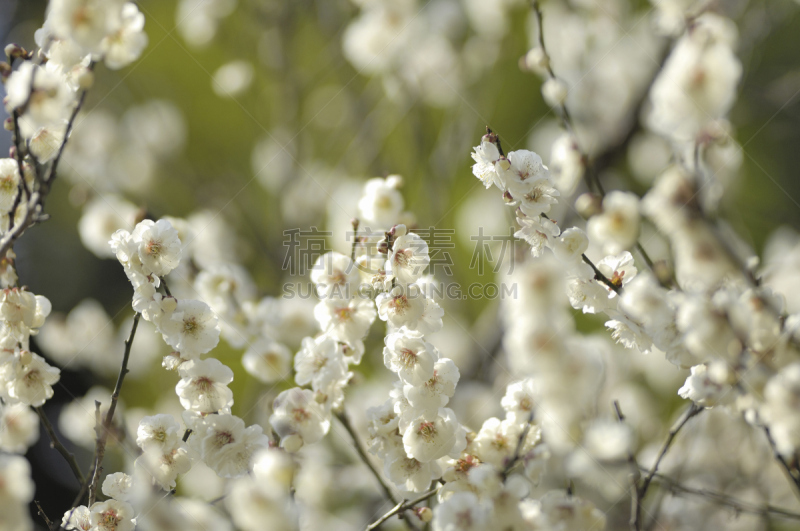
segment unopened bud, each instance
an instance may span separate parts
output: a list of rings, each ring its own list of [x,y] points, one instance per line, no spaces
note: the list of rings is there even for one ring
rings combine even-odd
[[[398,224],[393,227],[390,232],[393,238],[403,236],[407,234],[407,227],[403,224]]]
[[[495,162],[495,166],[501,170],[506,171],[510,169],[511,165],[510,160],[509,162],[507,158],[503,157],[502,157]]]
[[[352,218],[351,221],[351,225],[353,228],[354,232],[357,232],[360,224],[360,222],[358,218]]]
[[[8,62],[0,62],[0,75],[4,78],[11,74],[12,69]]]
[[[568,91],[567,85],[562,81],[556,78],[547,79],[542,86],[542,94],[546,103],[552,107],[561,107],[565,102],[567,97]]]
[[[654,262],[653,266],[653,270],[657,278],[662,285],[669,285],[672,281],[673,275],[673,271],[671,267],[666,260],[659,260]]]
[[[488,133],[482,136],[482,142],[486,142],[496,144],[498,139],[497,135],[493,132],[490,129]]]
[[[165,313],[169,314],[173,313],[177,306],[177,298],[170,296],[165,296],[161,302],[161,308]]]
[[[27,350],[22,350],[19,354],[19,360],[21,365],[26,366],[32,361],[32,354]]]
[[[529,50],[525,56],[521,60],[521,65],[524,70],[532,71],[541,74],[546,73],[549,65],[549,58],[542,48],[536,47]]]
[[[285,450],[290,453],[296,453],[303,447],[304,443],[302,437],[296,434],[293,434],[286,437],[281,440],[281,447]]]
[[[10,59],[14,59],[21,58],[26,59],[29,57],[29,53],[21,46],[11,43],[13,44],[8,44],[5,48],[5,52],[6,56]]]
[[[14,159],[16,159],[17,153],[17,147],[12,145],[9,149],[9,158]]]
[[[433,517],[433,513],[430,507],[421,507],[417,509],[416,508],[415,512],[422,521],[426,523],[431,521]]]
[[[93,71],[85,67],[81,67],[74,72],[74,76],[78,84],[81,89],[86,90],[92,87],[94,82],[95,77]]]
[[[584,219],[588,219],[602,212],[602,200],[600,196],[592,193],[587,192],[578,197],[575,202],[575,207],[577,211]]]
[[[391,187],[397,189],[401,188],[404,184],[404,180],[402,176],[398,175],[391,175],[386,178],[386,184]]]
[[[510,204],[514,203],[515,201],[514,197],[511,194],[507,189],[503,194],[503,199],[505,203]]]
[[[388,254],[389,250],[388,242],[385,240],[381,240],[378,244],[377,249],[379,253],[384,254]]]
[[[13,119],[10,117],[6,119],[5,118],[3,126],[5,130],[9,131],[13,131],[14,129]]]

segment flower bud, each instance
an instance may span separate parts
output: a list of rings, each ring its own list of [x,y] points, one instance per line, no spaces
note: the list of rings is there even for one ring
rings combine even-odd
[[[27,350],[22,350],[19,354],[19,360],[21,365],[25,366],[29,364],[32,360],[32,356],[30,352]]]
[[[586,192],[578,197],[575,202],[575,207],[578,212],[585,220],[602,212],[602,201],[601,197],[595,194]]]
[[[505,171],[509,169],[511,166],[511,164],[506,157],[502,157],[495,162],[495,166],[501,170]]]
[[[5,52],[6,56],[10,59],[14,59],[19,58],[27,59],[30,55],[23,47],[13,43],[9,44],[5,47]]]
[[[386,184],[390,187],[397,189],[401,188],[404,184],[404,180],[402,176],[398,175],[391,175],[386,178]]]
[[[13,131],[14,129],[13,119],[10,117],[6,119],[5,118],[3,125],[4,129],[8,131]]]
[[[287,452],[292,453],[296,453],[303,447],[304,443],[302,437],[296,434],[293,434],[286,437],[281,440],[281,445]]]
[[[546,73],[549,66],[549,58],[543,49],[539,47],[535,47],[528,51],[521,61],[521,66],[526,70],[532,71],[541,74]]]
[[[170,314],[174,311],[176,307],[178,302],[176,298],[171,296],[165,296],[161,302],[161,309],[166,313]]]
[[[385,240],[381,240],[378,244],[377,249],[378,247],[378,252],[382,254],[388,254],[389,250],[388,242]]]
[[[393,238],[403,236],[407,234],[407,227],[403,224],[398,224],[393,227],[390,231],[390,233]]]
[[[420,507],[415,510],[415,512],[422,521],[426,523],[431,521],[433,517],[433,513],[430,507]]]
[[[546,103],[552,107],[559,107],[563,105],[566,100],[568,92],[568,88],[564,82],[556,78],[549,78],[542,86],[542,94]]]
[[[79,86],[83,90],[90,89],[93,85],[95,77],[93,71],[88,68],[84,67],[80,67],[75,73],[75,78]]]
[[[503,199],[506,204],[511,204],[515,202],[514,198],[508,190],[505,190],[503,194]]]

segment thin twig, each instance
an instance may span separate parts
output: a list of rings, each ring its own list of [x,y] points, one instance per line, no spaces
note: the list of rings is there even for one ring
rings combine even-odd
[[[748,513],[753,514],[777,516],[789,519],[800,520],[800,513],[795,513],[785,509],[767,504],[763,506],[743,501],[727,495],[705,489],[697,489],[688,487],[667,476],[657,472],[654,477],[665,489],[674,494],[686,494],[701,497],[709,500],[720,505],[729,507],[740,513]],[[647,471],[643,467],[641,471]]]
[[[630,529],[634,531],[641,531],[642,497],[639,487],[639,482],[641,478],[640,470],[632,450],[628,449],[627,454],[628,463],[631,471],[631,511],[629,523]],[[614,399],[613,404],[618,420],[621,424],[625,424],[625,419],[618,402]]]
[[[364,449],[357,434],[345,412],[343,411],[334,414],[353,440],[354,446],[360,458],[368,467],[373,475],[379,483],[386,497],[395,503],[399,503],[401,500],[392,490],[379,472],[375,467]]]
[[[595,279],[603,283],[609,288],[618,294],[620,294],[622,290],[621,286],[615,284],[602,273],[588,257],[584,254],[582,254],[581,257],[583,261],[589,265],[592,269],[595,275]]]
[[[431,498],[439,492],[439,488],[437,488],[427,492],[412,500],[402,500],[392,509],[385,514],[380,518],[366,527],[366,531],[372,531],[376,529],[385,522],[395,515],[406,510],[413,509],[415,505]]]
[[[669,431],[667,438],[662,446],[655,463],[644,478],[639,494],[641,499],[644,500],[649,486],[659,467],[661,462],[666,454],[669,450],[674,440],[678,433],[692,417],[697,415],[705,409],[701,406],[699,406],[693,402],[687,409],[681,417]]]
[[[791,467],[778,450],[775,442],[768,427],[765,425],[764,429],[768,442],[775,458],[781,466],[781,467],[789,478],[791,483],[794,487],[795,493],[796,495],[800,494],[800,478],[797,474],[796,468]]]
[[[520,435],[517,441],[514,453],[506,465],[501,474],[504,482],[510,472],[520,459],[525,440],[526,440],[531,428],[531,424],[533,421],[533,412],[531,412],[525,426]]]
[[[41,422],[49,436],[51,441],[50,446],[58,451],[62,455],[69,465],[75,477],[81,486],[84,483],[85,479],[74,455],[66,449],[59,439],[51,423],[47,417],[41,406],[35,408],[33,408],[39,417]]]
[[[49,173],[43,184],[49,188],[57,176],[57,168],[66,146],[69,137],[74,126],[75,121],[86,99],[88,93],[88,89],[82,91],[81,95],[69,119],[65,130],[64,139],[59,147],[59,149],[51,164]],[[91,62],[88,69],[93,71],[95,63]]]
[[[605,192],[596,174],[591,171],[588,163],[589,159],[587,155],[577,144],[577,137],[571,116],[564,102],[557,104],[558,113],[563,127],[566,131],[573,139],[580,154],[582,159],[587,167],[584,173],[584,179],[590,192],[594,189],[604,197]],[[556,80],[557,78],[550,63],[550,59],[545,45],[544,38],[543,17],[538,0],[531,0],[531,6],[536,20],[538,31],[538,41],[541,49],[547,59],[545,63],[546,69],[549,79]]]
[[[352,438],[354,446],[360,458],[367,466],[380,485],[386,497],[396,504],[402,503],[402,499],[394,493],[380,473],[375,467],[366,452],[355,430],[345,412],[341,411],[334,414]],[[408,518],[404,518],[405,523],[414,530],[418,527]]]
[[[98,434],[96,445],[95,460],[91,477],[91,482],[89,486],[89,499],[90,505],[94,502],[97,485],[105,453],[107,441],[119,397],[124,378],[128,371],[127,367],[134,338],[141,316],[140,312],[135,314],[130,334],[128,338],[125,342],[125,347],[122,364],[114,390],[111,396],[111,402],[107,413]]]
[[[46,524],[48,529],[53,530],[55,527],[53,521],[50,520],[44,511],[39,501],[34,499],[34,504],[36,505],[38,514],[44,520]]]

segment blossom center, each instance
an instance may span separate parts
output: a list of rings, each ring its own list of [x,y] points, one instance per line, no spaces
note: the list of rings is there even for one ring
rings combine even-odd
[[[417,432],[422,439],[426,442],[429,443],[433,441],[437,432],[435,424],[432,422],[423,422],[418,426]]]

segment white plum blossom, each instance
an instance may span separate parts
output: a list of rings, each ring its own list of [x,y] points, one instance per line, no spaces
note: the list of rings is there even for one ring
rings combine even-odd
[[[632,193],[619,191],[611,191],[602,201],[602,213],[589,219],[587,223],[587,232],[592,240],[602,245],[605,251],[610,254],[617,254],[631,248],[635,244],[639,234],[640,217],[639,210],[639,198]]]
[[[60,380],[60,369],[51,366],[39,355],[22,350],[18,355],[12,357],[0,365],[0,381],[4,384],[7,395],[12,399],[34,407],[40,406],[53,396],[53,385]]]
[[[415,284],[411,284],[405,288],[397,286],[388,293],[380,293],[376,299],[379,315],[382,320],[387,321],[395,328],[405,327],[409,330],[423,334],[436,332],[442,328],[442,317],[444,313],[440,306],[432,299],[426,298],[420,287]]]
[[[181,364],[178,370],[181,378],[176,387],[176,392],[180,399],[181,405],[186,409],[202,413],[215,413],[222,409],[229,408],[233,403],[233,392],[226,386],[233,381],[233,371],[213,357],[204,360],[194,359]]]
[[[480,499],[473,492],[458,492],[446,499],[434,513],[432,525],[434,531],[469,531],[486,529],[490,521],[492,508],[490,504]]]
[[[544,249],[548,247],[552,247],[554,240],[560,235],[560,229],[557,224],[547,219],[539,217],[519,217],[518,215],[517,220],[521,228],[513,235],[527,242],[531,247],[531,252],[534,257],[540,257],[544,253]]]
[[[155,414],[157,415],[143,417],[140,422],[137,431],[136,443],[142,450],[147,451],[151,449],[155,449],[162,450],[174,447],[181,438],[180,427],[172,415],[166,414]]]
[[[433,412],[446,405],[453,395],[460,376],[459,370],[453,361],[447,358],[442,358],[433,363],[433,374],[431,378],[421,383],[405,384],[403,390],[406,400],[415,410]]]
[[[156,222],[145,220],[136,225],[131,235],[134,241],[138,243],[138,252],[140,261],[149,275],[164,276],[178,266],[181,258],[181,243],[177,232],[167,220],[160,219]]]
[[[119,472],[107,475],[104,481],[103,481],[101,489],[104,495],[119,501],[129,501],[132,493],[131,490],[133,486],[133,478],[127,474]]]
[[[229,478],[241,476],[247,472],[253,455],[257,451],[269,445],[269,440],[263,433],[262,429],[258,424],[246,427],[242,419],[231,414],[221,414],[208,416],[203,423],[196,424],[199,432],[191,437],[197,437],[197,442],[203,461],[221,477]]]
[[[527,378],[508,385],[504,396],[501,400],[501,405],[510,418],[522,423],[529,422],[534,413],[535,399],[535,382],[533,378]]]
[[[249,374],[264,383],[273,383],[288,378],[291,373],[291,354],[288,348],[284,345],[271,340],[261,338],[249,346],[242,358],[242,364]]]
[[[403,445],[408,456],[425,463],[453,454],[458,455],[466,447],[466,431],[458,422],[453,411],[447,408],[442,408],[434,415],[421,415],[411,420],[403,435]]]
[[[156,323],[166,343],[177,350],[186,358],[194,358],[206,353],[216,347],[219,341],[220,330],[218,324],[218,319],[206,303],[201,301],[184,299],[178,301],[174,311],[168,316]]]
[[[540,199],[547,202],[546,196],[558,195],[558,192],[546,185],[549,180],[549,173],[540,156],[532,151],[524,150],[519,150],[508,153],[507,157],[499,159],[494,165],[503,189],[508,190],[514,199],[522,200],[525,195],[533,191],[534,186],[539,186],[543,195]]]
[[[295,380],[298,385],[312,384],[314,390],[320,390],[331,384],[345,379],[347,375],[347,366],[338,342],[331,337],[323,335],[315,339],[308,337],[303,340],[301,349],[294,358],[295,373]]]
[[[294,388],[283,392],[273,401],[273,413],[270,419],[270,423],[275,431],[281,438],[281,447],[291,450],[286,444],[295,445],[294,451],[304,444],[311,444],[321,439],[330,430],[330,414],[315,400],[313,391],[299,388]]]
[[[475,146],[472,157],[475,163],[472,167],[473,174],[480,179],[487,189],[494,185],[503,190],[503,186],[495,169],[495,164],[501,157],[500,153],[495,142],[488,140],[484,137],[479,146]]]
[[[398,222],[404,207],[404,202],[401,194],[397,189],[402,181],[399,176],[391,176],[385,179],[381,178],[375,178],[368,180],[364,187],[364,191],[358,205],[360,217],[367,227],[377,230],[390,228]]]
[[[562,232],[559,238],[553,241],[553,252],[557,259],[565,263],[571,263],[580,262],[582,256],[588,248],[589,242],[587,235],[583,230],[573,227]]]
[[[90,518],[90,512],[87,506],[80,505],[71,510],[66,511],[62,519],[62,527],[68,531],[91,531],[93,528]]]
[[[385,464],[384,468],[386,476],[402,490],[410,492],[422,492],[429,488],[431,481],[438,479],[441,475],[442,471],[440,465],[435,461],[430,461],[424,463],[406,455],[402,448],[396,451],[394,455],[390,455],[384,458]]]
[[[336,340],[348,343],[359,340],[365,336],[376,315],[375,305],[371,300],[358,298],[347,300],[327,298],[319,302],[314,309],[314,316],[320,324],[322,330]]]
[[[389,370],[397,373],[404,382],[417,385],[431,380],[434,376],[434,364],[438,359],[439,355],[437,350],[421,336],[412,335],[408,333],[391,333],[385,339],[386,346],[383,351],[384,363]]]
[[[18,188],[20,177],[17,161],[10,158],[2,158],[0,161],[0,210],[4,213],[10,212],[18,193]]]
[[[134,509],[129,503],[112,499],[103,502],[99,502],[91,506],[89,514],[89,520],[94,529],[98,531],[133,531],[134,527]]]
[[[118,27],[106,35],[100,44],[106,66],[112,69],[119,69],[129,65],[138,59],[148,43],[148,38],[144,31],[145,17],[139,10],[136,4],[127,1],[120,10]]]
[[[340,253],[330,252],[319,257],[313,266],[311,272],[311,280],[315,283],[318,295],[322,298],[352,299],[357,294],[359,275],[357,267],[349,257]]]
[[[11,453],[24,454],[39,438],[39,420],[36,414],[25,404],[20,403],[0,406],[0,450]]]
[[[398,282],[404,285],[415,282],[422,276],[430,261],[427,242],[414,233],[401,234],[394,239],[391,251],[388,256],[385,267],[386,275],[396,278]],[[402,227],[402,231],[405,232],[405,227],[401,225],[396,228]]]

